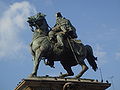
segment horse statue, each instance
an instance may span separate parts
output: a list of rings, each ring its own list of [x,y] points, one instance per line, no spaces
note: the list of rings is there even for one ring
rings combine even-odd
[[[30,75],[30,77],[36,77],[40,61],[43,60],[47,59],[48,61],[52,61],[52,62],[56,61],[60,61],[60,62],[65,70],[68,72],[64,74],[61,74],[60,77],[62,77],[73,76],[74,74],[71,68],[71,67],[80,64],[82,68],[82,71],[74,78],[79,78],[88,70],[88,66],[85,64],[84,60],[87,59],[87,60],[91,66],[94,71],[98,70],[96,69],[98,68],[96,62],[94,61],[98,59],[95,56],[94,58],[92,47],[89,45],[84,45],[80,42],[78,42],[74,40],[70,40],[67,36],[65,37],[64,38],[64,42],[65,44],[63,49],[56,47],[56,42],[51,42],[48,36],[49,30],[50,32],[49,27],[45,18],[45,15],[40,13],[37,14],[37,15],[29,17],[27,22],[28,22],[32,29],[33,33],[33,37],[32,41],[30,45],[31,51],[31,53],[33,57],[34,64],[33,71]]]

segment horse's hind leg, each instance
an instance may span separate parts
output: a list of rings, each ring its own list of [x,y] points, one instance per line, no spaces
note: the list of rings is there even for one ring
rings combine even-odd
[[[66,74],[62,74],[59,76],[63,78],[69,76],[73,76],[74,74],[71,68],[72,67],[64,64],[62,64],[64,68],[67,72]]]
[[[84,61],[78,64],[80,64],[82,68],[82,71],[76,76],[74,77],[76,78],[80,78],[88,69],[88,68]]]

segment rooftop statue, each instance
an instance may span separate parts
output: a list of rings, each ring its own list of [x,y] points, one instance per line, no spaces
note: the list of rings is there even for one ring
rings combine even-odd
[[[73,76],[74,74],[71,68],[71,67],[79,64],[82,68],[82,71],[74,78],[79,78],[88,70],[88,66],[85,64],[84,60],[87,59],[93,70],[96,71],[98,67],[95,61],[98,58],[94,57],[92,47],[89,45],[85,45],[81,43],[81,41],[76,39],[77,37],[76,30],[75,28],[68,19],[64,18],[60,12],[57,13],[56,14],[56,23],[54,27],[52,28],[49,27],[45,18],[46,15],[39,13],[33,16],[29,17],[28,18],[28,22],[30,27],[31,27],[33,34],[32,42],[30,43],[31,53],[33,57],[34,67],[33,66],[33,71],[30,76],[31,77],[36,77],[40,61],[43,60],[44,60],[46,65],[48,65],[53,68],[54,68],[54,61],[60,61],[60,62],[65,70],[68,72],[59,76],[62,77]],[[45,61],[46,59],[47,61],[47,62]]]

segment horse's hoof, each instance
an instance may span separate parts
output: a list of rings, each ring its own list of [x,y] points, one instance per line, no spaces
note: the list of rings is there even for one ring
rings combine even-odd
[[[31,78],[36,77],[38,76],[34,74],[30,74],[28,77]]]
[[[62,74],[58,77],[63,78],[69,76],[73,76],[75,74],[73,73],[69,73],[71,74],[65,73],[67,74]]]
[[[60,75],[59,74],[59,78],[64,78],[66,76]]]
[[[73,77],[76,79],[77,79],[81,78],[78,76]]]
[[[58,76],[60,77],[58,78],[64,78],[69,75],[67,74],[62,74]]]
[[[76,76],[74,77],[77,79],[78,79],[83,75],[79,74]]]

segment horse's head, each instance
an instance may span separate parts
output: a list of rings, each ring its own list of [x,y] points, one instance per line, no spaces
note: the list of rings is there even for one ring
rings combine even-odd
[[[42,25],[44,20],[45,20],[45,16],[47,16],[41,13],[37,13],[36,15],[28,17],[28,21],[26,21],[30,24],[28,25],[32,27],[38,28]]]

